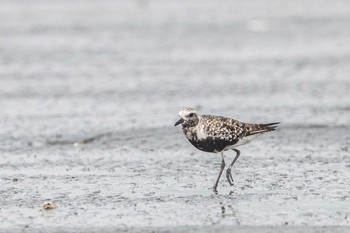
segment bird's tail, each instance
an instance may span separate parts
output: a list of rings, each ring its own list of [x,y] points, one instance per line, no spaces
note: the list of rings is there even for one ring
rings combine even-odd
[[[267,132],[270,132],[276,130],[277,127],[280,122],[273,122],[275,123],[261,124],[255,124],[250,128],[252,129],[249,133],[249,135],[254,135],[263,133]]]

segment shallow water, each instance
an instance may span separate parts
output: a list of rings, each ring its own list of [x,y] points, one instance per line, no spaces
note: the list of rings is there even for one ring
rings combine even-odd
[[[347,97],[350,92],[350,53],[348,24],[350,7],[348,1],[340,1],[337,5],[323,0],[314,7],[312,1],[291,1],[284,5],[269,1],[254,4],[244,1],[213,3],[209,1],[191,1],[184,4],[155,1],[73,1],[31,2],[26,4],[16,1],[2,1],[0,9],[0,104],[1,108],[0,119],[0,227],[1,231],[43,231],[47,232],[72,231],[165,231],[169,229],[180,232],[193,231],[255,231],[257,226],[262,231],[315,231],[345,232],[349,230],[350,199],[350,102]],[[220,168],[220,156],[195,150],[185,139],[180,128],[173,127],[179,109],[185,106],[195,107],[202,113],[228,116],[248,122],[282,122],[280,130],[260,137],[250,144],[239,148],[242,153],[233,170],[235,186],[230,188],[223,176],[216,196],[211,189]],[[46,211],[40,209],[40,204],[47,200],[53,201],[59,208]],[[225,153],[228,161],[234,158],[234,151]],[[76,144],[87,139],[87,144]]]

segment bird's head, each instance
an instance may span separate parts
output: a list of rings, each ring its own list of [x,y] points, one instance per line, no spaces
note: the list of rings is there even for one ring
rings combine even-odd
[[[189,108],[188,107],[181,109],[179,112],[180,119],[176,122],[174,126],[176,126],[180,124],[188,126],[194,126],[198,123],[199,119],[199,117],[195,109]]]

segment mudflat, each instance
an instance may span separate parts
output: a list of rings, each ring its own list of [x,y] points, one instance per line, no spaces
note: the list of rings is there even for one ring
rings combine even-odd
[[[19,1],[2,1],[0,9],[0,170],[0,232],[70,232],[156,231],[195,232],[318,232],[322,231],[348,232],[350,228],[350,100],[350,65],[350,2],[310,1],[236,1],[218,2],[193,0],[186,3],[159,1],[31,1],[25,4]],[[241,155],[233,170],[235,186],[230,188],[223,176],[216,196],[211,189],[220,170],[221,155],[198,151],[186,140],[180,128],[173,127],[179,110],[184,106],[194,107],[202,114],[222,115],[247,122],[260,123],[282,121],[279,130],[262,136],[247,145],[240,147]],[[52,201],[58,208],[43,210],[40,205],[46,201]],[[229,162],[236,153],[228,151],[225,155]]]

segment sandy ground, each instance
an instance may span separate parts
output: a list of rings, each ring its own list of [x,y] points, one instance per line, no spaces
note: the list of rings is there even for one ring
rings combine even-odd
[[[209,232],[349,232],[350,228],[350,27],[350,1],[225,1],[219,2],[194,0],[183,2],[151,1],[35,1],[24,3],[20,1],[0,1],[0,232],[32,232],[146,231]],[[216,196],[211,189],[220,168],[220,156],[195,150],[185,139],[180,128],[173,127],[179,109],[185,106],[195,107],[202,113],[228,116],[248,122],[282,121],[280,130],[260,137],[250,144],[240,148],[242,153],[234,169],[235,186],[231,188],[223,177]],[[41,210],[40,204],[48,200],[54,201],[58,208],[51,210]],[[92,138],[86,145],[74,146],[75,142]],[[234,158],[234,152],[226,152],[227,162]]]

